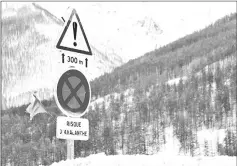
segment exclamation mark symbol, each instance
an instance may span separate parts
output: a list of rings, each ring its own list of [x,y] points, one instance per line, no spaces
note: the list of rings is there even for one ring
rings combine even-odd
[[[77,29],[77,23],[75,22],[73,22],[73,30],[74,40],[76,40]],[[72,44],[76,47],[77,45],[76,41]]]

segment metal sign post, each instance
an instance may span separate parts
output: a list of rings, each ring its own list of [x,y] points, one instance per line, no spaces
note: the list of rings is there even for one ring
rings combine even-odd
[[[69,140],[68,138],[67,143],[67,159],[71,159],[69,160],[74,159],[74,140]]]

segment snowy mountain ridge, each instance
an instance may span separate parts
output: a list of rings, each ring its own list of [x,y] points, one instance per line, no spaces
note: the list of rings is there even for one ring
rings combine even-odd
[[[54,68],[60,60],[60,54],[55,46],[60,32],[62,28],[63,22],[41,7],[36,4],[26,3],[21,3],[17,5],[8,2],[3,11],[3,26],[2,30],[3,36],[3,70],[3,79],[2,83],[3,89],[3,109],[4,109],[14,106],[18,106],[29,103],[29,99],[33,91],[39,91],[40,97],[42,100],[51,98],[53,92],[55,75],[57,75],[57,70]],[[91,47],[93,54],[93,62],[88,70],[89,76],[92,79],[99,76],[105,72],[109,72],[117,66],[123,63],[122,58],[115,53],[107,53],[106,50],[100,50],[95,47],[93,41],[91,42]]]

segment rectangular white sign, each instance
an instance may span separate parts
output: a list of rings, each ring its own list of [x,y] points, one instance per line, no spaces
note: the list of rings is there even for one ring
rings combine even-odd
[[[88,140],[89,138],[89,123],[88,119],[77,118],[73,118],[69,117],[60,116],[58,117],[57,118],[56,135],[57,138],[62,139],[79,140]]]

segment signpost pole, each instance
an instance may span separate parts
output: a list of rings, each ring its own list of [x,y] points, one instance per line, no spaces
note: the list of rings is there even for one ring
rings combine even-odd
[[[71,159],[69,160],[74,159],[74,140],[69,140],[68,138],[67,143],[67,159]]]

